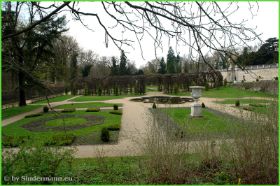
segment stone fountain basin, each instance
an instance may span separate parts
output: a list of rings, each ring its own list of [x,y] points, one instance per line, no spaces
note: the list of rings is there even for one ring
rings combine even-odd
[[[194,101],[193,98],[184,97],[172,96],[153,96],[147,97],[149,96],[144,96],[142,97],[130,99],[130,101],[138,102],[149,103],[154,103],[154,102],[158,104],[180,104],[188,102],[192,102]]]

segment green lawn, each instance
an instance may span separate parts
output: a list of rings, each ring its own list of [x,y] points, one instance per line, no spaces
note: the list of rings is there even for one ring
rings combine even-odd
[[[88,121],[84,118],[82,118],[70,117],[72,118],[56,119],[45,122],[45,125],[48,126],[55,127],[59,126],[63,126],[65,122],[65,126],[68,126],[77,125],[77,123],[82,124],[87,122]]]
[[[229,86],[225,87],[221,87],[212,89],[210,89],[207,91],[203,90],[202,95],[202,97],[219,98],[233,98],[252,97],[273,97],[273,95],[267,93],[244,90]],[[178,94],[174,94],[174,95],[183,96],[189,96],[191,95],[190,92],[179,92]]]
[[[63,96],[59,96],[52,98],[49,99],[49,102],[58,102],[66,100],[71,98],[75,96],[72,95],[61,95]],[[39,104],[43,103],[47,103],[47,100],[45,99],[43,100],[34,102],[34,103]]]
[[[119,99],[127,97],[138,96],[136,95],[122,95],[118,96],[81,96],[76,98],[70,101],[78,102],[93,101],[102,101],[106,100]]]
[[[228,100],[221,101],[217,101],[217,103],[224,104],[231,104],[235,105],[235,102],[238,100],[239,100],[239,101],[241,105],[244,104],[255,104],[266,103],[270,103],[271,101],[271,100],[255,99],[227,99]]]
[[[77,108],[88,108],[103,107],[114,107],[112,106],[116,104],[106,103],[99,102],[95,102],[93,103],[80,103],[68,104],[60,105],[54,108],[59,109]],[[122,106],[122,104],[117,104],[118,106]]]
[[[164,112],[172,118],[174,122],[176,122],[186,133],[186,137],[189,138],[195,138],[213,137],[217,138],[229,136],[232,130],[236,127],[238,128],[242,126],[242,124],[237,121],[233,122],[232,118],[227,117],[227,115],[223,115],[218,113],[216,113],[207,109],[203,109],[202,112],[203,117],[195,118],[191,118],[190,116],[190,112],[191,112],[190,108],[169,108],[165,109],[160,109],[160,111]]]
[[[30,136],[33,140],[34,141],[39,141],[41,142],[55,135],[64,134],[64,132],[62,131],[57,131],[37,132],[33,132],[26,129],[22,127],[23,125],[33,121],[39,121],[39,120],[53,117],[55,115],[52,113],[47,113],[37,117],[29,118],[25,118],[14,123],[8,125],[2,128],[2,135],[9,136]],[[68,131],[67,132],[67,133],[72,134],[78,137],[86,136],[92,134],[93,132],[97,132],[99,133],[103,127],[108,127],[115,126],[120,127],[121,121],[121,115],[116,115],[108,113],[111,111],[94,112],[88,113],[90,112],[80,111],[76,111],[68,114],[73,114],[77,115],[78,121],[79,123],[79,119],[83,119],[78,117],[79,115],[88,114],[86,115],[91,114],[99,116],[104,116],[105,118],[104,123],[102,124],[89,126],[89,127],[79,129]],[[61,124],[60,118],[56,120],[58,121],[49,121],[45,123],[48,125],[57,125]],[[67,112],[63,114],[67,115]],[[73,124],[73,121],[70,122]]]
[[[16,107],[4,109],[2,109],[2,120],[5,119],[21,114],[27,112],[29,112],[38,108],[43,107],[40,105],[28,105],[26,106],[20,107]]]

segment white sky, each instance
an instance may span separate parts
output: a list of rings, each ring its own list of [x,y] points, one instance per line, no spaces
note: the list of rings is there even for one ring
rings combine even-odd
[[[110,47],[106,48],[105,43],[104,31],[97,23],[93,17],[84,19],[85,24],[86,24],[95,31],[93,32],[87,29],[80,23],[76,21],[74,21],[70,15],[66,15],[70,22],[68,24],[69,30],[67,34],[73,36],[78,42],[80,47],[86,50],[88,49],[92,50],[96,53],[101,56],[109,56],[107,57],[115,56],[119,57],[120,51],[114,45],[111,40],[109,42],[109,46]],[[257,27],[255,31],[258,33],[262,33],[261,38],[263,40],[272,37],[278,37],[278,28],[279,20],[278,2],[259,2],[259,9],[256,16],[252,20],[252,16],[247,7],[248,3],[244,2],[239,2],[240,9],[234,15],[231,19],[238,21],[244,19],[248,19],[248,26],[253,28]],[[126,47],[125,50],[127,54],[128,59],[135,62],[136,66],[139,67],[145,65],[149,61],[156,58],[153,43],[151,39],[144,39],[142,44],[144,59],[142,58],[140,50],[137,43],[135,45],[135,49]],[[100,2],[94,3],[96,2],[84,3],[80,2],[79,7],[83,10],[92,12],[96,11],[96,12],[100,11],[101,6],[96,6],[101,4]],[[163,41],[165,44],[162,53],[161,49],[157,51],[157,57],[166,57],[168,48],[169,48],[167,38]],[[178,47],[177,50],[181,56],[188,54],[188,49],[185,47]],[[115,29],[117,30],[111,30],[113,34],[116,34],[116,36],[121,36],[121,30]],[[135,37],[130,35],[130,33],[123,33],[123,36],[127,37],[131,39],[135,39]],[[175,49],[175,45],[173,41],[172,47]],[[251,43],[251,45],[255,45],[257,43]],[[108,21],[105,17],[104,22]],[[101,11],[99,15],[102,15]]]

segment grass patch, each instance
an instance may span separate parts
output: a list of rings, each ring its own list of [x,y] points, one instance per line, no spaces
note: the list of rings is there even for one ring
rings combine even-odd
[[[95,103],[78,103],[68,104],[60,105],[54,108],[57,109],[61,109],[76,108],[89,108],[104,107],[112,107],[112,109],[115,104],[107,103],[97,102],[93,102]],[[117,104],[118,106],[122,106],[122,104]]]
[[[38,105],[28,105],[26,106],[20,107],[16,107],[4,109],[2,109],[2,119],[6,119],[12,117],[23,113],[32,111],[43,106]]]
[[[70,101],[77,102],[93,101],[101,101],[108,100],[119,99],[127,97],[131,97],[136,96],[138,95],[122,95],[118,96],[81,96],[76,98]]]
[[[59,96],[52,98],[49,99],[49,102],[57,102],[64,101],[73,97],[75,96],[72,95],[61,95],[63,96]],[[45,99],[43,100],[32,102],[38,104],[44,103],[47,103],[47,100]]]
[[[217,138],[215,137],[221,138],[228,137],[231,131],[235,127],[242,127],[241,123],[236,122],[236,119],[234,123],[234,124],[230,121],[234,118],[227,117],[227,115],[223,114],[215,113],[214,111],[206,109],[202,109],[202,113],[203,117],[193,118],[190,117],[191,108],[168,108],[166,109],[161,109],[159,110],[165,113],[170,117],[171,117],[174,122],[178,124],[183,131],[185,131],[185,136],[188,138],[206,138],[204,137],[213,138],[211,137]]]
[[[64,131],[50,131],[38,132],[40,131],[33,132],[22,127],[24,125],[31,122],[35,122],[44,119],[52,118],[55,115],[52,113],[48,113],[41,116],[39,116],[35,118],[25,118],[14,123],[8,125],[2,128],[2,134],[6,136],[14,136],[12,137],[21,136],[29,136],[31,137],[31,141],[40,143],[44,143],[47,139],[51,138],[55,135],[65,134],[64,133]],[[108,127],[117,125],[120,126],[121,122],[121,116],[119,115],[115,115],[108,113],[111,111],[94,112],[76,111],[68,114],[74,114],[78,116],[81,116],[85,114],[88,115],[90,114],[98,116],[103,116],[105,119],[103,124],[89,126],[89,127],[82,128],[74,130],[68,131],[66,132],[75,135],[77,138],[82,137],[88,136],[94,132],[100,133],[101,129],[104,127]],[[57,125],[61,124],[61,120],[58,119],[57,121],[53,123],[51,121],[51,125]],[[69,113],[62,113],[66,115]],[[97,136],[100,137],[100,135]]]
[[[67,118],[61,119],[63,118],[57,119],[56,119],[45,122],[45,125],[48,126],[54,127],[63,126],[65,123],[65,126],[69,126],[76,125],[78,122],[78,124],[82,124],[88,121],[84,118],[80,118],[72,117],[71,118]]]
[[[264,103],[269,103],[272,101],[270,100],[254,99],[239,99],[241,105],[244,104],[254,104],[259,103],[257,104]],[[226,99],[228,100],[218,101],[217,102],[217,103],[224,104],[232,104],[234,105],[236,100],[238,99]]]
[[[219,98],[234,98],[251,97],[275,97],[271,94],[266,93],[262,92],[259,92],[247,90],[243,90],[235,87],[229,86],[225,87],[221,87],[212,89],[210,89],[207,91],[203,91],[202,93],[202,97]],[[189,92],[179,92],[178,94],[174,94],[172,95],[183,96],[189,96],[192,94]]]

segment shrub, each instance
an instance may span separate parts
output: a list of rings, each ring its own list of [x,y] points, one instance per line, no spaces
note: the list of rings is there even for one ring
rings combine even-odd
[[[66,113],[73,112],[77,110],[74,108],[67,108],[65,109],[64,109],[60,112]]]
[[[238,100],[235,101],[235,106],[238,107],[240,106],[240,101]]]
[[[89,108],[85,111],[88,112],[99,112],[100,110],[100,108]]]
[[[278,81],[278,77],[274,77],[274,80]]]
[[[206,107],[204,103],[202,101],[202,105],[201,103],[202,108],[205,108]]]
[[[29,146],[25,145],[20,148],[18,152],[10,152],[12,151],[3,152],[3,157],[2,162],[3,170],[2,174],[6,176],[6,178],[11,178],[12,176],[21,178],[22,176],[53,177],[64,177],[68,175],[72,170],[72,164],[74,159],[73,154],[73,150],[69,149],[53,148],[49,148],[37,145],[35,146]],[[56,182],[49,180],[40,181],[35,179],[35,180],[31,182],[28,180],[20,179],[16,182],[10,179],[3,179],[3,184],[24,184],[28,185],[33,184],[56,184]]]
[[[101,133],[101,140],[104,142],[109,142],[110,140],[110,136],[108,128],[102,128]]]
[[[222,171],[220,172],[215,173],[214,182],[214,184],[223,185],[229,184],[233,184],[232,181],[233,180],[234,180],[232,175],[231,175],[228,173]]]
[[[120,127],[118,125],[115,125],[107,127],[108,130],[111,131],[116,131],[120,130]]]
[[[53,136],[45,142],[44,145],[49,146],[58,146],[71,145],[74,141],[76,137],[75,135],[71,134],[58,134]]]
[[[249,106],[254,107],[264,107],[266,106],[262,104],[250,103]]]
[[[114,104],[113,107],[114,110],[118,110],[118,105]]]
[[[49,107],[48,106],[44,106],[43,108],[43,112],[46,113],[49,111]]]
[[[25,118],[29,118],[41,116],[43,114],[41,114],[37,113],[39,114],[34,114],[26,115]]]
[[[109,114],[122,115],[122,112],[120,111],[112,111],[108,113],[111,113]]]
[[[156,107],[156,103],[154,102],[152,106],[153,110],[154,109],[158,108]]]
[[[30,139],[30,136],[3,136],[2,139],[2,145],[5,147],[17,147],[26,142]]]

